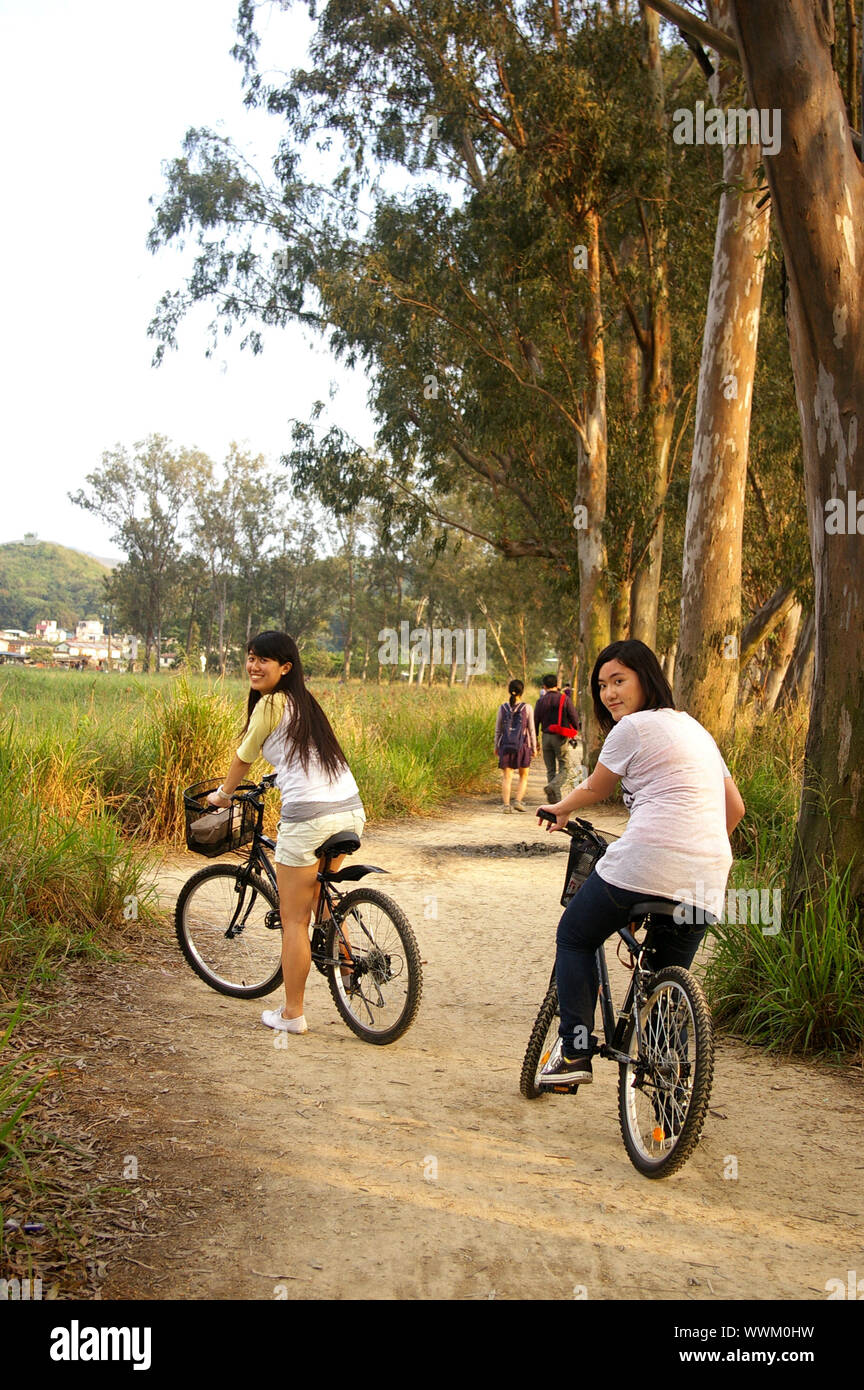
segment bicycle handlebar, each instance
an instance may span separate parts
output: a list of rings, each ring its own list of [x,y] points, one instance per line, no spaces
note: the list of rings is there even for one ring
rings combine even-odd
[[[254,801],[256,797],[263,795],[264,792],[274,787],[276,783],[276,777],[275,772],[264,776],[260,783],[238,796],[238,800],[250,801]]]
[[[571,836],[586,830],[592,833],[596,833],[593,826],[588,821],[582,821],[577,819],[569,821],[561,828],[564,832]],[[539,820],[555,823],[558,818],[552,813],[539,808],[536,813]]]
[[[578,834],[589,834],[596,842],[608,844],[612,840],[620,838],[606,830],[598,831],[591,822],[578,817],[567,822],[561,829],[565,833],[572,838]],[[539,808],[536,813],[539,820],[554,823],[558,818],[552,813]]]

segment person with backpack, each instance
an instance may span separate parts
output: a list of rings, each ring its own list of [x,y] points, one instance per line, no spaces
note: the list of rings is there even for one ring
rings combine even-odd
[[[531,761],[537,751],[537,741],[532,707],[521,699],[525,684],[520,679],[512,679],[508,685],[509,700],[499,707],[496,723],[494,748],[502,771],[502,811],[510,814],[513,810],[524,812],[526,808],[523,800]],[[511,807],[511,789],[513,770],[518,770],[519,774],[515,798]]]
[[[543,731],[541,744],[547,777],[545,795],[551,800],[558,800],[575,785],[581,763],[578,714],[568,691],[561,691],[556,675],[549,674],[542,677],[543,691],[534,707],[534,720],[537,731]]]

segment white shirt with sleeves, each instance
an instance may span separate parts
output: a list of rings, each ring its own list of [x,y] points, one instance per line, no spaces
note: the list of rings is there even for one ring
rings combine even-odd
[[[597,874],[611,885],[692,904],[722,918],[727,878],[733,860],[726,827],[724,779],[731,775],[711,734],[685,711],[664,709],[639,711],[622,717],[606,738],[598,761],[622,779],[622,793],[631,817],[621,838],[612,844],[597,865]]]
[[[347,766],[342,768],[331,781],[312,748],[305,771],[296,750],[285,745],[284,727],[291,717],[292,701],[283,691],[261,698],[256,705],[243,740],[237,750],[237,756],[244,762],[252,763],[260,755],[273,765],[282,800],[281,821],[303,821],[346,810],[363,810],[356,781]]]

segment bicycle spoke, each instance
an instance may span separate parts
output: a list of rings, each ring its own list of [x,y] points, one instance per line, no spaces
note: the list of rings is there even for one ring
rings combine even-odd
[[[328,975],[334,1002],[350,1028],[367,1041],[387,1042],[402,1034],[414,1016],[422,986],[419,953],[410,927],[400,909],[381,893],[371,889],[359,889],[347,894],[337,909],[328,944]]]
[[[271,886],[258,879],[244,885],[239,894],[237,869],[221,864],[203,871],[191,879],[180,894],[175,919],[179,944],[190,965],[210,986],[221,992],[241,997],[259,997],[277,987],[281,971],[281,932],[268,924],[276,908],[276,898]]]
[[[637,1029],[633,1028],[629,1040],[631,1063],[623,1068],[619,1087],[621,1127],[630,1156],[639,1169],[649,1175],[672,1170],[685,1158],[698,1138],[707,1102],[713,1046],[710,1037],[710,1019],[703,998],[698,1019],[695,1010],[699,1002],[698,988],[687,972],[670,967],[649,983],[648,998],[639,1015],[641,1043],[637,1042]],[[699,1114],[693,1124],[688,1124],[693,1103],[697,1058],[697,1034],[702,1040],[700,1044],[709,1054],[707,1075],[702,1073]],[[671,1159],[687,1129],[689,1136],[683,1157]]]

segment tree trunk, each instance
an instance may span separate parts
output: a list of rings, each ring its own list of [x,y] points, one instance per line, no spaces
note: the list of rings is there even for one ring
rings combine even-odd
[[[218,611],[219,617],[218,634],[220,675],[224,678],[226,669],[224,636],[226,601],[226,594],[224,580],[219,598]]]
[[[674,686],[674,680],[677,651],[677,641],[665,653],[661,664],[665,676],[670,686]]]
[[[465,618],[464,627],[466,646],[464,657],[464,664],[463,683],[466,688],[469,686],[472,674],[468,657],[467,642],[467,634],[472,628],[472,617],[469,613]]]
[[[774,630],[783,624],[796,603],[794,587],[786,585],[777,589],[770,598],[748,621],[741,634],[739,660],[742,669]]]
[[[631,634],[630,622],[631,618],[631,597],[632,585],[630,580],[623,578],[618,587],[612,602],[611,615],[611,641],[626,640]]]
[[[732,16],[747,81],[756,106],[782,110],[782,139],[776,155],[764,161],[790,284],[787,309],[791,356],[802,430],[806,493],[815,584],[815,667],[801,806],[788,890],[792,909],[799,903],[815,865],[836,853],[840,873],[850,866],[853,897],[864,903],[864,544],[855,526],[855,503],[851,507],[853,527],[827,530],[826,502],[840,498],[845,518],[850,494],[864,498],[864,430],[859,419],[864,368],[864,177],[851,140],[843,96],[832,66],[833,10],[825,0],[732,0]]]
[[[585,438],[578,443],[578,498],[587,509],[587,525],[577,531],[577,554],[579,577],[579,689],[587,761],[599,746],[599,734],[590,697],[590,673],[597,655],[609,642],[610,624],[609,605],[605,587],[607,560],[604,532],[606,507],[607,467],[606,379],[600,273],[599,218],[595,211],[586,217],[588,232],[588,281],[589,299],[585,325],[585,343],[588,381],[586,389]]]
[[[733,729],[739,676],[738,645],[741,599],[741,550],[752,395],[769,218],[767,208],[759,210],[757,169],[763,157],[757,144],[727,145],[723,153],[723,179],[700,369],[684,548],[681,619],[676,666],[675,702],[704,724],[721,744],[727,743]],[[711,79],[712,98],[719,107],[731,80],[725,68]],[[728,29],[728,0],[713,0],[711,19],[723,32]]]
[[[812,687],[815,629],[814,614],[811,610],[799,629],[792,659],[788,668],[775,704],[775,709],[779,709],[799,699],[810,699]]]
[[[643,407],[650,414],[653,470],[653,514],[659,513],[646,553],[633,579],[629,635],[653,648],[655,644],[664,537],[664,507],[668,483],[669,458],[675,411],[672,378],[672,341],[668,289],[666,202],[670,191],[670,175],[668,157],[668,123],[665,110],[665,90],[657,13],[643,8],[643,45],[651,95],[650,117],[658,144],[666,150],[666,163],[661,177],[651,241],[647,246],[649,297],[649,339],[645,370]]]
[[[352,659],[355,604],[355,591],[354,558],[352,549],[353,541],[353,535],[346,544],[348,551],[347,561],[348,567],[348,614],[344,647],[343,669],[341,679],[342,683],[349,680]]]
[[[802,611],[801,605],[797,601],[792,604],[779,629],[777,650],[774,661],[767,674],[764,693],[764,712],[769,713],[773,710],[794,652]]]

